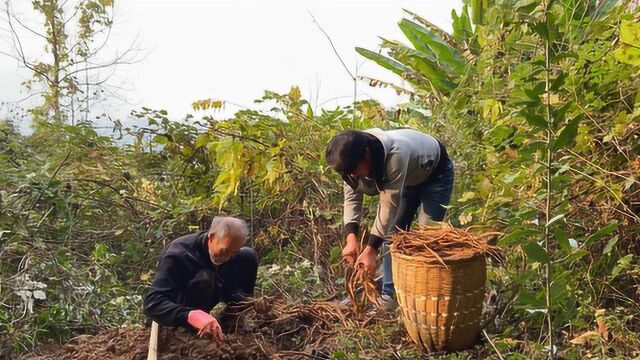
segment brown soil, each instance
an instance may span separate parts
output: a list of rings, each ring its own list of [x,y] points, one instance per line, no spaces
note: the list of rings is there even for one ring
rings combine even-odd
[[[200,338],[191,332],[181,328],[161,328],[158,341],[158,349],[159,359],[193,359],[197,360],[216,359],[329,359],[337,346],[334,339],[335,327],[340,321],[332,314],[322,315],[326,310],[327,304],[298,305],[287,312],[274,310],[264,315],[258,315],[251,311],[245,315],[241,328],[231,331],[227,329],[225,339],[219,341],[208,338]],[[72,339],[65,344],[50,344],[42,347],[35,352],[22,357],[23,360],[78,360],[83,359],[120,360],[141,360],[147,358],[150,328],[113,328],[96,335],[82,335]]]

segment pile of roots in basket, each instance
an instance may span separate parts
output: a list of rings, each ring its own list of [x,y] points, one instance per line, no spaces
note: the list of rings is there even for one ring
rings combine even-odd
[[[446,260],[453,260],[472,257],[474,255],[480,253],[486,254],[499,262],[502,258],[499,249],[495,246],[490,244],[488,240],[503,234],[498,232],[488,232],[480,234],[476,234],[467,229],[459,229],[452,227],[445,223],[440,223],[432,226],[424,226],[417,230],[406,232],[400,232],[395,235],[393,239],[393,246],[396,251],[405,255],[414,257],[435,258],[442,266],[447,267]]]

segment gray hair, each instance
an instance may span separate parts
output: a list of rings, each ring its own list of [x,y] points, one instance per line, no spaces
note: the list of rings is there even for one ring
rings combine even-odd
[[[246,222],[240,219],[234,217],[226,216],[217,216],[213,218],[208,234],[209,235],[213,233],[216,235],[216,239],[221,239],[226,236],[230,236],[235,240],[241,240],[244,245],[248,236],[249,231]]]

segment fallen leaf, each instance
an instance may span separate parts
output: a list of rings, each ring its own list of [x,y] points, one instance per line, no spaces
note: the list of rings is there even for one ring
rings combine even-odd
[[[590,342],[599,338],[599,333],[595,331],[588,331],[584,333],[569,341],[573,344],[576,345],[588,345]]]
[[[606,310],[604,309],[598,309],[595,314],[596,316],[596,320],[598,327],[598,331],[601,336],[605,341],[609,341],[609,335],[608,328],[606,324],[604,316],[605,316]]]

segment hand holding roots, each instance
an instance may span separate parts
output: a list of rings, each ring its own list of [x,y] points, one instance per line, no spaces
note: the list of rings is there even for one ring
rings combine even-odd
[[[348,266],[345,271],[345,284],[347,293],[351,301],[355,314],[359,314],[366,304],[367,301],[372,303],[378,309],[382,308],[379,298],[379,294],[374,281],[366,270],[363,264],[360,264],[354,269]],[[358,285],[362,286],[362,295],[358,296],[357,291]]]

